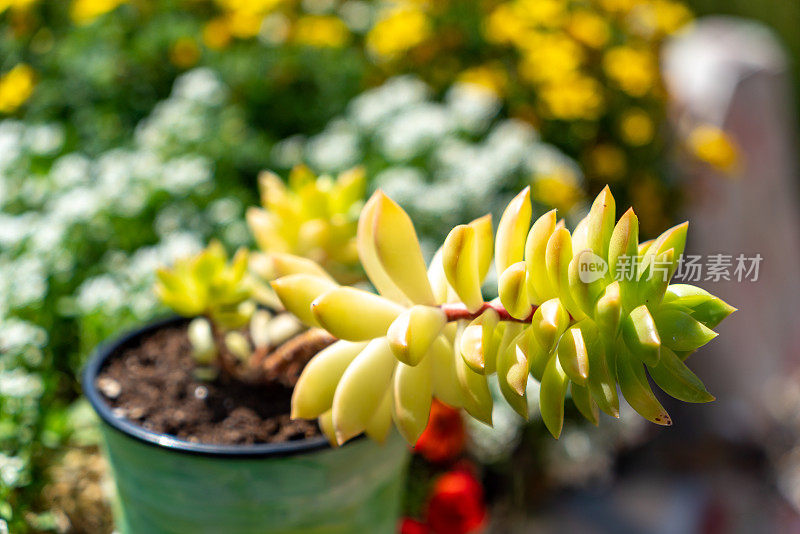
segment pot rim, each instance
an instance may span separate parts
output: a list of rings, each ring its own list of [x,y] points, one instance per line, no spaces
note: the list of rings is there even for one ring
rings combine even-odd
[[[233,445],[194,443],[169,435],[148,430],[126,419],[114,415],[110,406],[95,386],[95,381],[107,361],[116,354],[118,350],[135,339],[165,327],[186,322],[190,319],[178,316],[172,316],[148,324],[142,327],[128,331],[103,342],[94,350],[81,375],[81,383],[84,394],[103,422],[115,430],[135,440],[148,445],[178,453],[225,458],[236,458],[245,459],[292,456],[332,448],[326,437],[322,435],[302,440],[277,443],[266,443],[247,445]]]

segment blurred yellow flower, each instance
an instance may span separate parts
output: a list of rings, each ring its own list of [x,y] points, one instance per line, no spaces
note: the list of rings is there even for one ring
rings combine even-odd
[[[516,43],[522,41],[528,32],[528,28],[522,19],[518,17],[511,3],[505,3],[500,5],[491,12],[487,18],[485,24],[485,33],[488,41],[500,44],[505,44]]]
[[[203,43],[209,48],[215,50],[220,50],[225,48],[230,44],[232,37],[227,21],[222,16],[209,21],[205,26],[203,30]]]
[[[216,0],[217,4],[223,12],[227,23],[227,28],[230,34],[238,38],[245,39],[254,37],[259,33],[264,18],[269,14],[277,9],[285,0]]]
[[[568,78],[551,81],[541,86],[539,92],[539,97],[544,109],[542,113],[550,118],[569,121],[582,119],[589,120],[597,119],[602,113],[604,109],[604,101],[601,86],[595,79],[578,74]]]
[[[608,42],[610,35],[610,30],[606,21],[600,16],[595,13],[585,10],[579,10],[572,13],[566,30],[576,39],[589,47],[598,49],[604,46]]]
[[[602,9],[610,13],[619,14],[623,14],[628,12],[643,1],[641,0],[599,0],[599,3]]]
[[[28,100],[32,93],[35,85],[33,68],[25,64],[18,64],[0,78],[0,113],[12,113]]]
[[[459,82],[472,84],[488,90],[498,97],[503,96],[505,93],[508,80],[505,69],[500,65],[483,65],[470,68],[463,71],[458,77]]]
[[[738,150],[732,139],[723,130],[708,124],[696,127],[690,134],[688,138],[688,145],[694,156],[721,171],[729,172],[735,169],[739,160]]]
[[[531,187],[531,194],[534,200],[543,204],[555,208],[560,212],[567,212],[584,197],[583,191],[577,178],[574,174],[565,169],[560,169],[552,173],[545,175],[536,176],[532,182]]]
[[[514,7],[515,15],[520,18],[529,26],[537,26],[554,28],[563,26],[563,20],[568,2],[564,0],[516,0]]]
[[[126,0],[74,0],[71,6],[70,14],[73,21],[79,24],[89,24],[100,16],[114,10],[120,5],[126,2]]]
[[[622,113],[620,120],[620,134],[623,140],[628,144],[632,146],[642,146],[647,144],[654,138],[655,128],[652,118],[641,108],[631,108]]]
[[[26,10],[39,0],[0,0],[0,13],[4,13],[3,12],[8,9],[19,10]]]
[[[580,67],[583,57],[583,51],[580,45],[566,34],[560,33],[533,33],[529,36],[519,68],[521,77],[532,83],[538,83],[562,80],[569,76]]]
[[[624,175],[627,169],[625,154],[621,149],[613,145],[607,144],[600,144],[591,149],[589,156],[589,168],[593,176],[604,181],[615,181],[621,179]]]
[[[343,21],[336,16],[324,15],[310,15],[299,18],[295,24],[293,36],[294,43],[302,44],[317,47],[340,47],[345,45],[349,41],[350,35],[349,30]]]
[[[659,75],[657,61],[653,53],[646,49],[623,46],[619,46],[609,49],[605,54],[603,60],[603,67],[608,77],[619,85],[622,90],[632,96],[639,97],[643,96],[656,86]]]
[[[171,46],[169,56],[172,63],[176,66],[183,69],[192,67],[196,64],[200,57],[200,50],[194,38],[185,36],[180,38]]]
[[[659,38],[676,33],[692,20],[692,14],[686,6],[680,3],[669,0],[651,0],[646,2],[641,2],[632,9],[628,19],[628,23],[633,31],[638,34],[650,38]]]
[[[431,22],[424,12],[413,6],[395,8],[387,12],[373,27],[366,36],[366,46],[369,52],[383,60],[391,59],[404,52],[424,42],[432,33]]]

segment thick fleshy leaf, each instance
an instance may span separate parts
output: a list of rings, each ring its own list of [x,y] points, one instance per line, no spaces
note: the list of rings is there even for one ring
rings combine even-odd
[[[532,318],[532,333],[543,349],[548,353],[554,349],[559,338],[569,325],[569,315],[558,298],[554,298],[542,303],[535,312]]]
[[[556,227],[556,210],[551,210],[540,217],[535,221],[528,234],[525,249],[525,260],[527,264],[528,272],[529,297],[532,303],[539,304],[557,296],[555,290],[550,283],[546,265],[546,251],[548,242]]]
[[[365,434],[371,439],[379,443],[384,443],[391,430],[393,421],[392,408],[393,397],[391,389],[387,389],[374,415],[365,429]]]
[[[436,304],[428,278],[426,268],[415,229],[410,218],[402,208],[379,190],[372,197],[377,197],[372,230],[376,255],[384,271],[404,295],[412,302],[416,304],[432,305]]]
[[[337,287],[337,284],[328,279],[310,274],[297,273],[282,277],[272,281],[271,286],[286,309],[306,324],[312,326],[320,326],[311,310],[311,305],[314,300],[325,293]]]
[[[452,229],[445,240],[442,251],[442,266],[448,282],[460,299],[471,312],[478,310],[484,302],[480,287],[481,283],[479,268],[478,245],[476,229],[468,225],[459,225]]]
[[[659,365],[649,368],[650,375],[658,386],[665,392],[675,398],[686,402],[699,403],[711,402],[715,399],[706,389],[702,382],[673,351],[663,346]]]
[[[293,391],[292,399],[291,418],[313,419],[320,416],[331,408],[337,386],[346,369],[367,345],[366,342],[353,343],[346,341],[338,341],[324,349],[312,358],[303,370]]]
[[[399,361],[411,366],[417,365],[428,352],[433,342],[439,335],[446,323],[446,317],[443,311],[437,307],[415,305],[401,313],[390,325],[387,332],[387,338],[393,352]]]
[[[337,442],[341,444],[364,431],[376,412],[390,383],[397,362],[385,338],[379,338],[371,341],[347,367],[336,389],[332,403],[333,421]]]
[[[614,358],[613,351],[607,350],[606,344],[595,325],[590,321],[583,321],[577,325],[581,329],[586,346],[590,371],[587,381],[588,388],[599,408],[610,416],[619,418],[619,401],[617,393],[615,364],[608,361]]]
[[[584,341],[582,331],[576,325],[568,329],[561,337],[558,343],[557,354],[561,367],[570,379],[581,386],[585,385],[589,374],[589,362],[586,344]]]
[[[569,285],[569,265],[573,255],[570,232],[565,228],[559,228],[554,231],[548,242],[546,253],[546,262],[548,275],[551,285],[555,288],[559,298],[572,317],[577,320],[583,319],[584,315],[571,296]]]
[[[621,392],[631,407],[647,420],[660,425],[667,426],[673,424],[670,416],[656,398],[648,382],[642,362],[628,351],[624,344],[618,343],[616,356],[616,373]]]
[[[640,302],[648,306],[649,309],[656,310],[661,302],[668,286],[673,273],[673,266],[674,250],[670,249],[665,252],[653,258],[645,265],[643,273],[639,282],[639,286],[638,290]]]
[[[386,271],[379,257],[375,241],[375,222],[377,213],[382,197],[376,192],[369,199],[362,210],[359,218],[356,243],[360,262],[370,281],[381,295],[396,302],[407,305],[412,304],[410,300],[397,285]]]
[[[337,448],[339,445],[337,441],[333,425],[333,421],[332,410],[328,410],[318,418],[318,424],[323,434],[328,440],[330,444],[333,448]]]
[[[540,391],[540,410],[543,421],[546,427],[555,438],[558,439],[562,430],[564,418],[564,402],[569,382],[567,375],[561,367],[558,357],[553,355],[548,362],[542,377]]]
[[[469,223],[469,225],[475,229],[478,255],[478,264],[479,278],[482,283],[488,272],[492,262],[494,247],[494,235],[492,225],[492,217],[490,213]]]
[[[493,402],[486,378],[484,375],[474,372],[466,363],[463,358],[455,358],[456,373],[461,389],[461,396],[464,409],[474,418],[486,424],[491,426],[492,422],[492,414]]]
[[[526,388],[529,368],[527,353],[529,342],[527,338],[530,330],[523,330],[498,354],[497,363],[497,374],[498,382],[502,394],[511,407],[521,416],[527,420],[528,414],[528,405],[526,395]]]
[[[414,445],[427,426],[431,407],[432,391],[431,360],[426,358],[421,361],[417,366],[409,366],[399,362],[396,368],[393,383],[393,414],[396,425],[401,434],[409,444]]]
[[[500,274],[498,282],[498,291],[500,300],[504,307],[512,317],[522,320],[527,319],[531,314],[531,305],[529,297],[526,279],[526,262],[520,261],[508,267],[505,271]]]
[[[201,365],[208,365],[216,358],[218,353],[215,342],[211,326],[208,320],[202,317],[199,317],[192,320],[189,324],[187,330],[187,334],[192,347],[192,355],[195,361]]]
[[[615,339],[619,331],[622,317],[622,306],[619,282],[615,281],[606,287],[604,293],[597,302],[595,309],[594,316],[595,322],[602,333],[610,339]]]
[[[550,359],[554,354],[552,350],[544,348],[536,338],[531,327],[531,334],[529,337],[530,345],[529,343],[528,356],[530,373],[537,381],[541,382],[545,368]]]
[[[320,326],[336,337],[351,341],[364,341],[384,336],[392,322],[404,311],[403,307],[387,299],[369,292],[350,287],[337,287],[316,298],[311,304],[311,309],[314,317]]]
[[[587,245],[594,253],[602,258],[608,258],[609,245],[615,224],[616,212],[616,203],[607,185],[596,198],[593,203],[588,216],[587,229]]]
[[[665,309],[657,311],[654,315],[654,320],[663,344],[671,349],[678,351],[691,351],[696,350],[715,338],[717,334],[691,316],[681,311]]]
[[[659,359],[661,344],[661,340],[655,322],[648,309],[644,304],[632,310],[630,314],[623,318],[622,325],[622,338],[630,351],[643,362],[652,366],[657,364]]]
[[[623,307],[629,311],[639,304],[638,293],[638,219],[633,210],[629,208],[620,219],[614,228],[609,246],[608,261],[610,271],[613,279],[619,282]]]
[[[668,302],[689,308],[692,316],[709,328],[713,328],[737,309],[717,297],[698,287],[686,284],[673,284],[668,287],[664,298],[664,302]]]
[[[433,343],[426,358],[431,358],[433,392],[434,396],[442,402],[452,407],[459,408],[463,403],[461,395],[461,391],[456,370],[456,364],[455,360],[461,358],[456,355],[452,345],[447,340],[445,336],[440,335]]]
[[[310,259],[285,253],[270,253],[266,257],[272,268],[273,277],[277,278],[293,274],[307,274],[316,276],[327,279],[332,282],[336,281],[318,264]],[[250,261],[252,262],[258,257],[254,254]]]
[[[676,270],[678,261],[684,252],[688,228],[688,222],[684,222],[669,229],[664,232],[657,238],[653,242],[648,248],[643,257],[643,264],[647,264],[663,254],[670,249],[674,250],[672,272]]]
[[[460,337],[459,352],[469,367],[474,371],[480,374],[491,374],[494,370],[494,360],[496,356],[499,340],[495,340],[495,332],[499,321],[499,317],[496,311],[489,308],[465,327]]]
[[[495,244],[495,265],[497,273],[502,273],[511,265],[524,259],[526,239],[530,227],[532,211],[530,199],[530,186],[521,191],[507,206],[499,222]]]
[[[598,406],[592,397],[588,388],[587,387],[583,387],[573,382],[570,385],[571,394],[573,402],[581,414],[590,422],[596,426],[599,424],[599,411]]]
[[[569,265],[569,287],[572,298],[585,314],[589,316],[593,315],[597,301],[603,294],[606,286],[605,271],[607,265],[603,259],[590,250],[583,250],[574,255]]]

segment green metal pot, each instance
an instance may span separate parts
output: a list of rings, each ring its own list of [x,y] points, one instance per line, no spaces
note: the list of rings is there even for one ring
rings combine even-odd
[[[103,422],[101,426],[107,453],[116,481],[118,497],[115,509],[118,530],[123,534],[252,534],[303,534],[388,533],[395,532],[409,453],[404,441],[394,432],[383,446],[366,439],[357,439],[338,449],[331,448],[323,437],[285,443],[233,446],[192,443],[149,431],[114,415],[94,385],[96,377],[107,361],[141,336],[166,326],[179,323],[182,319],[169,319],[128,334],[98,349],[83,372],[83,386],[85,394]]]

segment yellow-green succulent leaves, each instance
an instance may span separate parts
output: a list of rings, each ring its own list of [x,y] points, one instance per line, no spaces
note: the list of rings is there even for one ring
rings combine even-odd
[[[392,413],[397,428],[408,443],[414,444],[425,429],[429,418],[433,388],[431,372],[431,362],[430,358],[425,358],[415,366],[410,366],[399,362],[395,370],[393,382],[393,396]]]
[[[664,299],[664,304],[677,305],[689,309],[691,316],[709,328],[713,328],[737,309],[717,297],[698,287],[686,284],[673,284],[668,287]]]
[[[351,341],[363,341],[370,340],[386,335],[387,330],[396,318],[404,311],[403,307],[385,298],[366,291],[350,287],[338,287],[328,291],[315,299],[311,304],[311,310],[315,319],[320,326],[336,337]]]
[[[599,408],[608,415],[617,418],[619,417],[619,401],[617,393],[615,364],[613,359],[615,355],[613,351],[607,348],[608,343],[599,334],[596,327],[589,321],[583,321],[577,325],[581,330],[586,346],[590,372],[587,379],[587,386]]]
[[[606,288],[607,281],[602,270],[605,266],[605,260],[590,250],[586,249],[576,253],[569,264],[569,288],[573,299],[583,313],[590,317],[594,314],[597,301],[603,296]]]
[[[482,284],[491,266],[494,248],[494,237],[491,213],[471,221],[468,226],[474,228],[477,243],[479,280]]]
[[[654,320],[648,309],[645,305],[641,305],[630,312],[622,321],[622,338],[630,352],[646,364],[652,366],[658,363],[661,345],[661,339]]]
[[[474,418],[490,426],[492,425],[492,418],[493,400],[488,385],[486,376],[475,372],[469,367],[463,358],[455,358],[456,373],[461,390],[461,398],[464,409]]]
[[[639,282],[638,295],[639,300],[651,310],[656,311],[662,300],[674,272],[674,249],[668,249],[668,250],[654,257],[646,263]]]
[[[511,265],[524,259],[526,240],[529,231],[532,213],[532,207],[530,199],[530,186],[526,188],[512,199],[506,208],[499,222],[495,242],[495,267],[498,274],[503,272]]]
[[[347,368],[366,346],[366,342],[355,343],[346,341],[337,341],[316,354],[309,362],[303,370],[293,391],[291,411],[291,418],[313,419],[319,417],[332,407],[335,392],[341,378]]]
[[[371,439],[379,443],[384,443],[390,432],[392,427],[393,417],[392,408],[393,398],[392,391],[387,389],[375,413],[366,427],[364,433]]]
[[[367,177],[361,167],[340,173],[335,180],[329,176],[316,177],[307,167],[297,166],[290,174],[288,187],[274,173],[264,172],[259,177],[262,206],[248,209],[246,218],[257,244],[263,251],[273,253],[288,253],[309,258],[320,264],[342,283],[355,282],[363,277],[358,264],[355,239],[358,214],[363,203]]]
[[[523,325],[515,323],[507,326],[500,344],[496,366],[498,383],[502,394],[511,407],[521,416],[526,419],[528,418],[528,406],[526,394],[527,377],[529,369],[527,353],[529,329],[523,329]]]
[[[556,351],[561,367],[570,379],[579,385],[584,386],[589,375],[589,359],[586,345],[584,341],[581,329],[576,326],[572,326],[560,338]]]
[[[570,389],[573,402],[581,414],[590,422],[596,426],[599,424],[599,412],[598,405],[592,397],[588,388],[584,387],[572,382],[570,385]]]
[[[427,270],[413,224],[406,212],[380,190],[372,196],[377,199],[372,222],[372,232],[375,255],[382,266],[383,270],[410,302],[417,304],[428,305],[436,304],[427,274]]]
[[[623,215],[617,223],[613,231],[609,245],[608,260],[609,269],[612,279],[619,282],[621,299],[624,308],[629,311],[638,306],[638,219],[633,210],[629,209]]]
[[[557,225],[556,210],[551,210],[537,219],[532,226],[528,234],[525,247],[525,260],[527,265],[529,298],[532,304],[540,304],[557,296],[555,290],[550,283],[546,265],[546,251],[548,242]]]
[[[618,281],[614,281],[605,288],[604,292],[595,305],[594,320],[599,330],[609,339],[616,339],[619,332],[622,316],[622,304],[620,292],[620,286]]]
[[[549,353],[554,349],[559,338],[564,331],[568,326],[570,321],[569,314],[563,306],[558,298],[554,298],[542,303],[533,314],[532,323],[533,335],[545,351]]]
[[[545,258],[548,276],[551,284],[555,289],[559,298],[571,316],[577,320],[582,319],[585,315],[577,305],[570,294],[569,281],[569,265],[573,257],[571,238],[569,231],[562,227],[555,230],[548,242]]]
[[[658,365],[649,368],[650,375],[658,386],[669,395],[684,402],[699,403],[711,402],[715,399],[707,390],[702,382],[673,351],[666,347],[662,347],[662,353]]]
[[[673,424],[670,416],[656,398],[651,389],[646,376],[643,363],[636,357],[632,355],[622,343],[618,343],[616,349],[616,375],[623,396],[633,409],[646,419],[658,425],[667,426]]]
[[[557,356],[553,355],[548,362],[544,371],[540,388],[540,409],[543,422],[550,433],[558,440],[563,426],[564,416],[564,402],[569,382],[569,379],[560,364]]]
[[[495,363],[500,340],[498,334],[499,315],[495,310],[488,308],[478,317],[469,323],[464,329],[459,339],[459,351],[461,356],[472,370],[480,374],[492,374],[495,370]]]
[[[312,260],[302,257],[286,253],[273,252],[268,254],[260,253],[253,253],[251,256],[251,268],[255,260],[269,266],[271,273],[259,272],[265,278],[273,279],[293,274],[305,274],[317,276],[328,280],[335,283],[333,277],[318,264]],[[260,261],[262,257],[264,261]]]
[[[416,305],[405,310],[391,323],[386,334],[392,351],[399,361],[407,365],[414,366],[418,364],[428,352],[431,346],[446,324],[446,316],[440,308],[420,305]]]
[[[449,284],[470,312],[476,312],[484,302],[481,290],[480,264],[478,234],[474,226],[466,225],[459,225],[452,229],[445,240],[442,250],[442,266],[447,280]]]
[[[670,275],[677,269],[677,264],[684,252],[688,228],[688,222],[684,222],[669,229],[664,232],[657,238],[652,243],[646,250],[642,257],[643,265],[647,265],[666,252],[671,249],[674,251],[672,261],[672,267]]]
[[[194,256],[178,260],[171,268],[162,268],[157,270],[156,293],[162,302],[178,313],[187,317],[205,315],[219,328],[225,330],[236,329],[246,325],[255,310],[255,303],[251,300],[252,292],[246,278],[248,267],[248,251],[240,248],[229,262],[222,244],[217,241],[212,241],[207,248]]]
[[[676,351],[692,351],[696,350],[715,338],[717,334],[687,313],[673,309],[662,309],[654,313],[654,320],[664,346]]]
[[[426,357],[431,359],[432,384],[433,394],[440,401],[452,407],[458,408],[462,407],[463,403],[460,384],[456,369],[456,360],[461,358],[455,355],[452,344],[441,334],[433,343]]]
[[[591,251],[596,255],[602,258],[607,258],[612,234],[614,229],[616,217],[616,203],[607,185],[596,198],[593,203],[587,218],[586,233],[586,244]],[[609,275],[606,280],[612,280]]]
[[[526,278],[527,274],[525,262],[521,261],[511,265],[499,275],[498,286],[499,297],[502,304],[512,317],[521,320],[527,319],[531,314],[531,304],[529,296]]]
[[[363,432],[371,421],[382,400],[393,374],[397,362],[385,338],[371,340],[348,366],[344,372],[335,391],[332,404],[333,425],[337,441],[341,444]]]
[[[320,277],[314,274],[299,273],[287,275],[272,281],[271,285],[284,307],[308,326],[320,326],[311,309],[312,302],[320,296],[335,288],[339,287],[336,283],[327,278]]]

